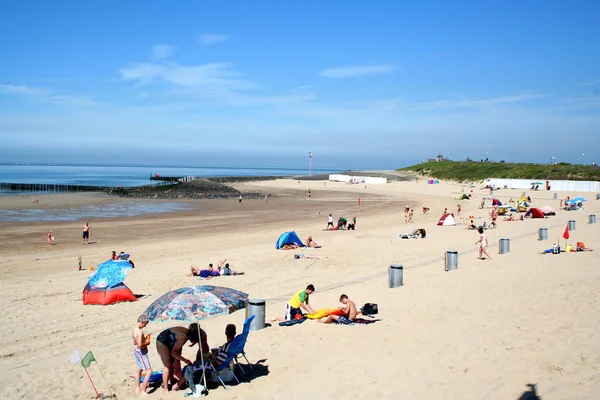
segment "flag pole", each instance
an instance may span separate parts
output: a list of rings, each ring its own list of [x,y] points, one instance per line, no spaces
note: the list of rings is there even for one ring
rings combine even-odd
[[[109,391],[110,396],[111,398],[113,397],[112,390],[111,392],[110,386],[107,381],[101,369],[100,368],[98,363],[96,359],[96,364],[107,387]]]
[[[83,367],[87,375],[94,390],[98,398],[101,399],[100,394],[98,392],[86,367]]]

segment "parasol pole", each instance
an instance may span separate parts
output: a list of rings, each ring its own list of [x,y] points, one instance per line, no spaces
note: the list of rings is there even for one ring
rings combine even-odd
[[[203,385],[206,391],[207,390],[206,375],[206,367],[204,363],[204,358],[202,344],[202,338],[200,324],[199,320],[197,320],[197,324],[199,339],[199,345],[201,357],[201,361],[203,369],[203,375],[202,373],[203,381]]]

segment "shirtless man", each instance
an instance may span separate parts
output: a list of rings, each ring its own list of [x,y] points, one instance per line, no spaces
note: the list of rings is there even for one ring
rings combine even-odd
[[[340,324],[350,324],[356,319],[357,315],[357,310],[356,306],[354,302],[350,300],[346,294],[342,294],[340,297],[340,302],[343,304],[342,309],[344,312],[342,316],[332,315],[323,318],[318,321],[324,323],[329,323],[336,322]]]
[[[82,228],[82,232],[83,244],[88,244],[90,233],[91,235],[91,228],[89,224],[89,221],[87,221]]]
[[[491,213],[491,221],[492,221],[490,225],[494,227],[495,229],[497,226],[496,221],[499,214],[498,206],[494,206],[494,208]]]

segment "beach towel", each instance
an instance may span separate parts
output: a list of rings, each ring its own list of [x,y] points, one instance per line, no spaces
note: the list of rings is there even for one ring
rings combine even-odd
[[[340,318],[341,321],[342,319],[342,322],[337,322],[334,324],[343,325],[361,325],[361,324],[365,325],[374,323],[378,321],[380,321],[380,319],[369,319],[357,318],[353,321],[345,319]]]
[[[319,309],[316,313],[312,314],[306,314],[306,317],[310,319],[318,319],[329,316],[330,315],[343,315],[343,310],[340,308],[331,309],[327,308],[322,308],[324,309]]]
[[[290,326],[294,325],[299,324],[307,320],[306,316],[302,318],[297,320],[292,320],[279,322],[279,326]]]

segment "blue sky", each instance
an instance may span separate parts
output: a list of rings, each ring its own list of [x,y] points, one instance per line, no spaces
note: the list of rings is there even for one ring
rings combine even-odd
[[[580,164],[600,160],[600,1],[374,1],[174,1],[4,1],[0,5],[0,161],[99,162],[204,165],[306,165],[307,153],[313,151],[315,167],[392,168],[414,163],[439,153],[458,159],[490,157],[494,160],[548,162],[551,157]]]

